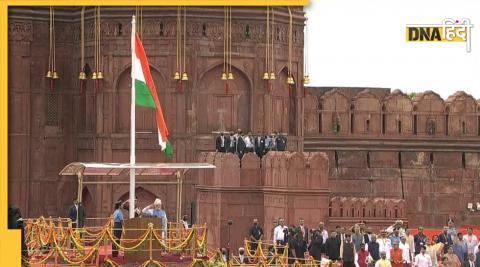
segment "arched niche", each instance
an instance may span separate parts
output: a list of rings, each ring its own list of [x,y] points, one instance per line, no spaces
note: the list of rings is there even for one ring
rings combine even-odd
[[[440,96],[434,92],[430,91],[426,91],[417,95],[414,99],[414,103],[417,109],[417,121],[418,135],[425,135],[442,136],[446,134],[445,123],[449,121],[448,114],[444,100]],[[435,131],[432,135],[431,130],[432,121],[435,122]]]
[[[350,106],[351,104],[349,98],[336,89],[334,89],[325,93],[321,98],[322,109],[321,114],[322,114],[320,123],[322,126],[322,133],[331,134],[338,134],[349,133],[350,123]]]
[[[88,187],[85,186],[82,190],[82,203],[85,211],[86,217],[97,217],[93,215],[95,209],[92,195]],[[95,224],[95,221],[91,222],[85,220],[85,222],[87,226],[91,224],[91,223]]]
[[[239,128],[246,132],[250,131],[249,122],[251,84],[246,74],[236,67],[232,66],[232,72],[235,79],[226,81],[220,79],[223,69],[223,65],[218,65],[205,72],[199,80],[197,94],[197,102],[196,104],[198,112],[196,115],[197,125],[197,131],[200,133],[210,133],[213,131],[225,130],[232,131]]]
[[[115,111],[116,109],[115,131],[121,133],[126,133],[130,132],[130,120],[131,94],[132,90],[131,83],[131,67],[128,67],[120,74],[116,84],[116,100]],[[166,112],[171,104],[170,94],[167,94],[165,86],[166,82],[162,74],[150,65],[150,69],[153,80],[157,90],[157,94],[163,111],[167,126],[169,126],[170,133],[171,131],[174,117],[172,112]],[[147,108],[136,106],[136,130],[139,132],[156,132],[157,130],[155,115],[155,109]]]
[[[456,136],[462,136],[466,135],[475,136],[478,134],[478,123],[479,119],[477,111],[477,104],[475,99],[471,95],[467,94],[463,91],[458,91],[447,99],[445,102],[449,107],[449,123],[448,128],[449,135]]]
[[[372,93],[369,89],[365,89],[357,94],[353,99],[353,103],[354,107],[353,111],[354,117],[353,122],[351,126],[353,126],[353,133],[372,134],[376,134],[380,133],[380,119],[381,105],[380,101],[376,95]]]
[[[277,75],[271,94],[272,126],[272,130],[275,131],[290,134],[295,134],[296,130],[296,100],[297,90],[296,83],[291,85],[287,84],[288,72],[288,68],[284,67]]]
[[[413,111],[413,104],[411,99],[404,93],[397,89],[387,96],[384,103],[385,110],[383,110],[383,114],[386,118],[382,118],[382,123],[385,123],[383,133],[390,135],[409,134],[413,134],[413,125],[414,121],[412,113]]]

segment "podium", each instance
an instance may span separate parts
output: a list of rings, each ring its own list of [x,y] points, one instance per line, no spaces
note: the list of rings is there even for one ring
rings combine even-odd
[[[124,234],[121,238],[128,241],[135,240],[141,237],[148,229],[148,225],[152,222],[154,230],[161,234],[162,224],[162,219],[153,217],[143,217],[130,219],[124,221]],[[146,240],[134,251],[125,251],[124,253],[126,261],[133,262],[137,262],[141,263],[149,259],[150,251],[150,236],[147,236]],[[152,235],[152,259],[156,260],[160,260],[161,256],[161,247],[157,240]],[[131,245],[127,245],[128,248]]]

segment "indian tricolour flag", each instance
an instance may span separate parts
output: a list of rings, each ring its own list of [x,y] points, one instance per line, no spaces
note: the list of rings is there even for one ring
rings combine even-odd
[[[137,33],[135,36],[135,44],[132,48],[132,75],[133,87],[135,91],[135,105],[155,109],[159,143],[163,151],[167,157],[171,157],[173,154],[173,150],[171,144],[168,139],[168,131],[155,87],[150,71],[149,64],[141,41]]]

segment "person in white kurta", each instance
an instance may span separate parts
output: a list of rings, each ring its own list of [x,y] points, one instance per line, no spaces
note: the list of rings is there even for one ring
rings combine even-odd
[[[463,239],[467,246],[468,253],[473,253],[475,252],[475,248],[478,246],[479,242],[477,236],[473,234],[473,230],[470,226],[467,230],[467,235],[463,236]]]
[[[390,259],[390,250],[392,249],[391,240],[386,237],[386,232],[382,231],[380,234],[379,238],[377,238],[377,242],[379,245],[379,250],[380,254],[383,252],[387,253],[386,254],[386,258],[389,259]]]
[[[406,237],[405,235],[401,237],[401,241],[399,244],[399,248],[402,249],[402,259],[403,259],[405,263],[410,264],[411,262],[411,254],[409,245],[406,241]]]
[[[427,253],[426,255],[426,250],[425,246],[422,246],[419,254],[415,256],[413,266],[418,267],[432,267],[432,263],[431,258]]]
[[[414,236],[410,233],[410,229],[406,229],[405,235],[406,237],[406,241],[408,244],[410,249],[411,257],[412,261],[413,261],[415,254],[414,255],[415,249]]]

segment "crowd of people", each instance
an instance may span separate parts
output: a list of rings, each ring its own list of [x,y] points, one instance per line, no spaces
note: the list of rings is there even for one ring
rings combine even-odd
[[[283,218],[279,218],[273,231],[273,244],[277,244],[277,252],[282,253],[284,248],[288,248],[288,260],[290,265],[296,261],[303,262],[308,258],[312,258],[316,261],[321,262],[322,258],[334,262],[341,262],[343,267],[466,267],[480,267],[480,246],[478,238],[473,233],[473,228],[468,228],[465,234],[458,232],[454,225],[453,221],[449,221],[448,226],[445,226],[442,233],[429,238],[425,235],[423,227],[418,227],[416,235],[412,235],[410,229],[406,228],[403,222],[399,220],[393,225],[375,235],[364,220],[347,229],[337,225],[334,231],[327,231],[323,222],[319,223],[316,229],[309,229],[301,218],[297,226],[293,225],[287,226]],[[259,241],[266,243],[272,243],[264,238],[264,232],[257,219],[254,219],[248,234],[249,242],[248,248],[239,248],[238,258],[241,263],[254,263],[252,258],[246,256],[245,249],[249,249],[251,254],[255,254]],[[271,254],[273,246],[271,244],[269,250]],[[227,251],[222,248],[222,253]]]
[[[260,157],[261,157],[270,151],[286,151],[287,139],[286,134],[283,134],[276,132],[269,135],[267,134],[258,133],[254,135],[250,132],[247,134],[243,134],[242,130],[238,129],[236,133],[230,132],[221,132],[219,136],[216,137],[216,152],[231,153],[237,154],[241,159],[245,153],[256,153]]]

